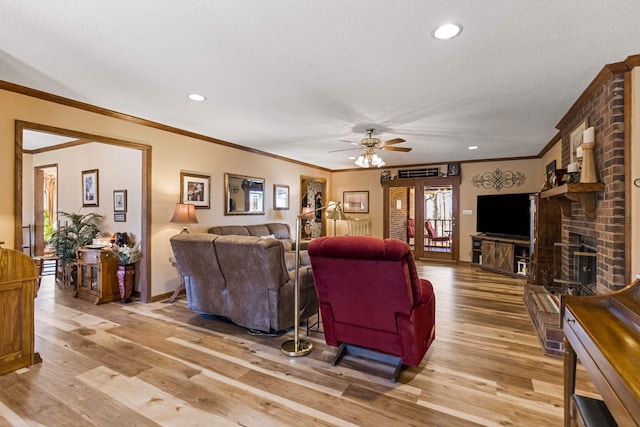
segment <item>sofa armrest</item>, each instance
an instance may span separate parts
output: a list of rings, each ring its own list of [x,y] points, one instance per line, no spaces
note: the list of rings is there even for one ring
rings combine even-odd
[[[286,267],[288,271],[291,271],[295,269],[295,252],[293,251],[286,251],[284,254]]]
[[[286,251],[284,254],[285,258],[285,263],[289,272],[295,270],[295,257],[296,251]],[[309,255],[307,250],[303,250],[299,252],[300,262],[300,267],[305,267],[311,265]]]
[[[311,266],[310,257],[307,250],[302,250],[301,248],[300,252],[299,257],[300,255],[300,265],[303,266]]]
[[[305,241],[300,241],[300,250],[307,250],[310,242],[310,240],[303,240]],[[296,247],[296,245],[295,241],[292,241],[292,247],[294,251]]]

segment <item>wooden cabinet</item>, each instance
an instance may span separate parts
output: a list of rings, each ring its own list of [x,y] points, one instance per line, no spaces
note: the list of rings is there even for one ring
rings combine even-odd
[[[96,249],[84,247],[77,250],[78,276],[78,281],[77,296],[90,301],[96,304],[104,303],[120,299],[117,278],[117,270],[118,266],[115,257],[109,249]]]
[[[529,256],[529,242],[525,240],[502,238],[482,235],[472,236],[472,247],[473,249],[472,262],[478,265],[482,268],[496,272],[516,276],[521,275],[525,275],[528,270]]]
[[[38,271],[34,262],[27,256],[15,250],[0,248],[0,375],[41,362],[40,355],[34,351],[34,300],[38,287]]]
[[[531,194],[530,199],[531,227],[530,270],[528,282],[533,285],[541,285],[544,270],[552,272],[554,268],[554,244],[561,241],[562,224],[561,205],[557,200],[549,198],[542,198],[540,194]]]
[[[492,240],[482,240],[482,265],[489,268],[496,269],[501,271],[510,272],[514,272],[514,246],[512,243]]]

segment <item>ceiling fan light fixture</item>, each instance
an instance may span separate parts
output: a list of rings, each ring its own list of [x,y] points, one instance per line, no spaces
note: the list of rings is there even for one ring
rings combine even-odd
[[[433,33],[434,38],[441,40],[449,40],[460,34],[462,30],[462,26],[458,24],[454,24],[448,23],[450,24],[445,24],[438,27]]]
[[[373,166],[381,167],[382,166],[386,164],[381,157],[380,158],[377,154],[373,154],[371,162]]]
[[[361,154],[356,160],[354,163],[358,166],[360,167],[367,168],[369,167],[369,163],[367,158],[366,158],[364,154]]]
[[[382,158],[375,153],[372,153],[372,150],[368,149],[358,157],[354,163],[359,167],[368,168],[372,166],[380,167],[386,164]]]

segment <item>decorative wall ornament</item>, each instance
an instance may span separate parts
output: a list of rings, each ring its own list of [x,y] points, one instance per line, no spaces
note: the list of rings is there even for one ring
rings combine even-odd
[[[509,188],[515,186],[523,185],[526,178],[522,172],[501,171],[498,167],[494,172],[486,172],[479,175],[475,175],[472,179],[472,183],[475,187],[487,189],[495,189],[497,192],[504,188]]]

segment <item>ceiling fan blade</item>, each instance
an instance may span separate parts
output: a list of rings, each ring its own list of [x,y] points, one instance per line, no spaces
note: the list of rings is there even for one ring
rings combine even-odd
[[[359,143],[357,142],[355,142],[347,140],[338,140],[341,142],[349,143],[353,145],[359,145]]]
[[[404,142],[406,142],[404,139],[400,138],[393,138],[395,139],[388,140],[382,143],[381,146],[385,146],[392,145]]]
[[[389,151],[393,151],[408,152],[412,150],[412,148],[406,147],[393,147],[381,146],[380,149]]]
[[[346,151],[359,150],[362,148],[358,147],[355,147],[351,148],[341,149],[328,151],[328,153],[339,152]]]

